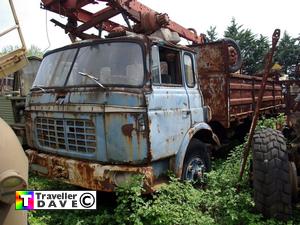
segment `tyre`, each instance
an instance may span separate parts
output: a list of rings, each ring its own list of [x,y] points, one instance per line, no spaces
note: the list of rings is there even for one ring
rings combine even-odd
[[[287,219],[292,213],[292,191],[290,175],[290,164],[285,140],[282,134],[278,131],[269,128],[257,132],[254,136],[252,145],[253,149],[253,178],[254,200],[257,210],[267,217],[274,217],[280,219]]]
[[[195,183],[201,184],[204,182],[205,178],[205,173],[210,171],[211,169],[211,165],[210,158],[206,145],[202,142],[197,139],[193,138],[190,143],[187,150],[183,164],[182,177],[183,180],[191,181]]]
[[[231,73],[233,73],[237,71],[241,68],[242,64],[242,59],[240,47],[238,45],[233,39],[227,38],[225,38],[221,40],[224,40],[226,44],[227,42],[228,47],[232,47],[234,50],[234,52],[236,59],[234,64],[229,65],[228,70]]]

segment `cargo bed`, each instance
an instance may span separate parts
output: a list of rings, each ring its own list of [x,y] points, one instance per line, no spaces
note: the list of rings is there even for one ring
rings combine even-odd
[[[236,73],[228,73],[228,54],[226,54],[227,46],[225,42],[220,41],[192,47],[198,52],[197,62],[198,66],[198,80],[204,99],[206,105],[210,106],[212,113],[212,120],[220,123],[225,128],[229,128],[232,122],[239,121],[243,119],[251,117],[254,111],[256,102],[261,85],[262,75],[253,75],[253,76]],[[277,78],[273,77],[272,78],[268,78],[262,104],[261,111],[265,113],[276,113],[284,107],[284,99],[282,91],[282,87]]]

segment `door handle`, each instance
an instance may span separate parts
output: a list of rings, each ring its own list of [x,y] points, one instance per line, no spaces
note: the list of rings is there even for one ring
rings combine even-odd
[[[186,109],[182,110],[183,113],[187,115],[190,115],[191,114],[191,110],[189,109]]]

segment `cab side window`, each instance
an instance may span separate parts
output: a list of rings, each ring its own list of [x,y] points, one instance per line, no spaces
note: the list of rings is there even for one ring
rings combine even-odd
[[[195,85],[195,78],[193,62],[192,56],[189,54],[184,54],[184,67],[185,77],[186,83],[188,87],[194,87]]]
[[[182,78],[180,68],[180,56],[179,51],[174,50],[167,48],[166,48],[154,46],[152,48],[152,80],[154,84],[169,85],[182,85]]]
[[[153,45],[151,50],[152,52],[152,68],[151,66],[152,82],[155,84],[159,84],[161,83],[160,74],[160,66],[159,51],[158,46]]]

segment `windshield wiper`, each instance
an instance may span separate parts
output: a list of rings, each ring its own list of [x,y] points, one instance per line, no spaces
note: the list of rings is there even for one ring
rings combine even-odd
[[[31,91],[40,90],[45,93],[46,92],[44,88],[44,86],[39,85],[35,85],[30,89]]]
[[[106,87],[102,85],[99,81],[99,79],[87,73],[82,72],[78,72],[78,74],[81,74],[79,75],[87,77],[92,80],[99,85],[102,89],[106,90]]]

